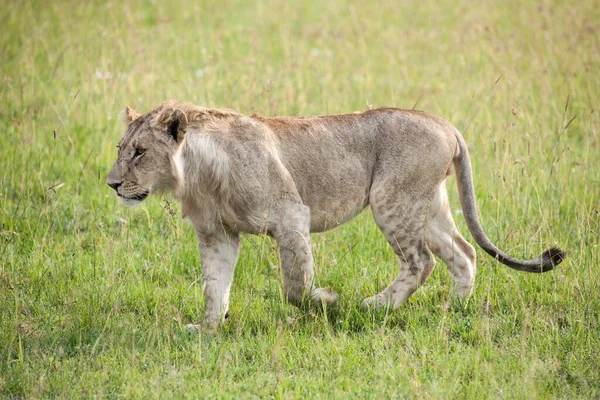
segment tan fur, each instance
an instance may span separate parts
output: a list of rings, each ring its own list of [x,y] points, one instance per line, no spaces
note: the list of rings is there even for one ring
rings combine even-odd
[[[248,117],[228,109],[212,109],[176,102],[168,102],[142,116],[127,108],[123,113],[128,129],[119,146],[119,156],[107,181],[128,204],[139,202],[150,193],[171,193],[181,202],[183,215],[191,220],[198,235],[203,266],[203,286],[207,304],[204,324],[213,330],[227,314],[229,294],[241,233],[268,234],[276,239],[280,249],[285,296],[293,303],[334,306],[338,295],[329,289],[314,288],[310,233],[328,230],[347,222],[370,204],[375,221],[402,262],[402,269],[392,284],[363,303],[364,307],[399,306],[426,280],[435,263],[431,250],[447,264],[454,278],[456,292],[463,297],[470,294],[475,279],[475,250],[459,234],[451,215],[444,180],[456,168],[464,214],[477,242],[492,255],[513,268],[535,272],[546,271],[563,260],[564,253],[552,252],[539,259],[525,262],[511,258],[493,246],[479,225],[475,206],[468,152],[461,136],[453,126],[445,120],[422,112],[385,108],[351,114],[309,117]]]

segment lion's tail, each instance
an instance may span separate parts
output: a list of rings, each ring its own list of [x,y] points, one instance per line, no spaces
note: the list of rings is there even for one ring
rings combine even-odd
[[[489,239],[485,233],[480,223],[476,207],[471,165],[467,147],[465,142],[460,133],[456,132],[456,136],[458,141],[458,146],[453,161],[457,176],[458,189],[463,212],[468,228],[478,245],[489,254],[500,262],[516,270],[528,272],[539,273],[549,271],[562,262],[566,256],[565,252],[558,248],[551,248],[543,253],[539,258],[527,261],[514,258],[506,254],[497,248]]]

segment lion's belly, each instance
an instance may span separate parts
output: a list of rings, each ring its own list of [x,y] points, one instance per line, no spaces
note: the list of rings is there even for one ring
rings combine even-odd
[[[311,217],[311,232],[321,232],[329,230],[339,226],[350,220],[360,213],[366,206],[364,202],[359,204],[347,202],[339,202],[333,201],[329,209],[310,207]]]
[[[320,232],[332,229],[350,220],[362,211],[368,204],[370,176],[357,166],[347,174],[343,174],[333,177],[309,175],[313,177],[308,181],[297,184],[297,188],[304,204],[310,208],[312,232]]]
[[[292,178],[303,203],[310,208],[311,218],[311,232],[319,232],[332,229],[348,221],[358,214],[368,205],[369,193],[375,156],[357,154],[345,154],[341,156],[334,153],[322,154],[313,151],[309,160],[305,159],[295,164],[289,163],[286,166]]]

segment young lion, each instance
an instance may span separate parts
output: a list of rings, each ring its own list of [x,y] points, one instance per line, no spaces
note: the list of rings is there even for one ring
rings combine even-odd
[[[128,127],[119,145],[118,157],[106,181],[126,205],[137,205],[151,193],[172,193],[181,203],[183,216],[191,221],[198,235],[203,272],[203,288],[206,301],[206,314],[203,323],[192,327],[214,330],[227,317],[230,291],[241,233],[267,234],[276,239],[280,252],[285,294],[290,303],[332,307],[337,303],[337,294],[330,289],[314,287],[310,232],[322,232],[345,223],[370,204],[374,220],[402,262],[402,267],[396,279],[378,294],[363,300],[363,307],[398,307],[427,279],[435,264],[432,252],[446,263],[454,279],[454,290],[460,297],[468,297],[474,284],[476,255],[474,248],[460,235],[452,218],[444,180],[456,169],[461,204],[467,225],[476,242],[489,254],[500,262],[516,270],[537,273],[551,270],[565,258],[565,252],[553,247],[534,260],[523,261],[507,255],[492,244],[482,229],[476,209],[470,161],[465,140],[449,122],[423,112],[390,108],[382,108],[352,114],[306,117],[266,117],[256,114],[248,117],[227,109],[212,109],[171,101],[141,116],[127,107],[122,115]]]

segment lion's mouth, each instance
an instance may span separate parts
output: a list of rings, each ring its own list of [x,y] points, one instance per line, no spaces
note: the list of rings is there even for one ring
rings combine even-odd
[[[140,202],[144,200],[148,197],[149,193],[149,191],[145,191],[147,192],[140,193],[130,197],[124,196],[120,194],[117,195],[122,199],[122,200],[127,201],[127,200],[138,201]]]

